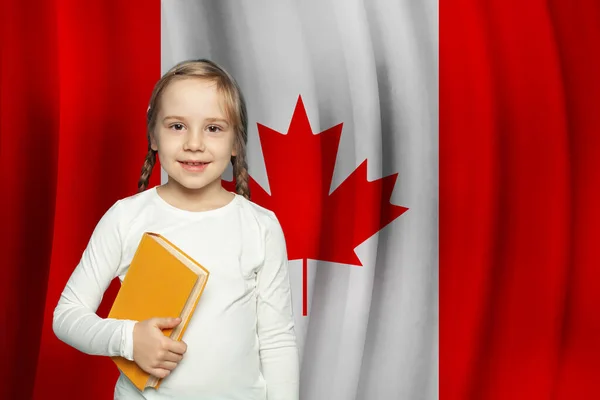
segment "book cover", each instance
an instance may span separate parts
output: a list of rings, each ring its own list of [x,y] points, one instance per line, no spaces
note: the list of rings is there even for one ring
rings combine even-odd
[[[163,330],[163,334],[175,340],[181,340],[187,326],[201,296],[209,276],[209,271],[159,234],[147,232],[143,235],[107,318],[142,321],[153,317],[179,317],[183,320],[176,328]],[[161,380],[146,373],[134,362],[121,357],[110,357],[121,372],[128,377],[141,392],[147,387],[159,388]]]

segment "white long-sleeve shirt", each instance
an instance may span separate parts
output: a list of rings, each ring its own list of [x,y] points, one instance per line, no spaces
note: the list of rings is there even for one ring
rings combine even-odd
[[[96,312],[105,291],[115,276],[123,280],[143,233],[147,231],[160,233],[210,271],[207,285],[183,337],[188,347],[183,359],[157,390],[151,388],[141,392],[121,373],[115,387],[115,399],[163,399],[298,400],[299,369],[298,353],[294,329],[285,238],[275,214],[238,195],[227,205],[218,209],[200,212],[185,211],[171,206],[153,188],[118,201],[106,212],[97,225],[79,263],[67,283],[54,312],[53,329],[59,339],[87,354],[133,358],[133,327],[136,321],[99,318]]]

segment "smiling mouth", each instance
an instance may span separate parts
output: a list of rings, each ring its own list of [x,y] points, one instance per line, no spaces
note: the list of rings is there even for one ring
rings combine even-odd
[[[189,172],[199,173],[204,171],[209,163],[211,162],[204,162],[184,161],[178,161],[183,169]]]
[[[208,164],[210,162],[196,162],[184,161],[180,161],[178,162],[184,165],[193,166],[200,166]]]

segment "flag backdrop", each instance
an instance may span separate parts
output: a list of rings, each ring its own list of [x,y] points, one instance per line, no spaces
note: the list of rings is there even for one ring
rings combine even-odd
[[[434,1],[427,1],[413,10],[387,1],[324,1],[298,2],[184,1],[170,0],[161,2],[161,71],[165,72],[181,59],[207,57],[225,66],[239,82],[247,101],[250,118],[248,151],[249,173],[272,196],[267,205],[280,217],[287,241],[296,327],[302,363],[301,392],[304,399],[394,398],[401,394],[411,398],[435,398],[437,387],[437,172],[437,27]],[[344,230],[360,235],[358,213],[377,217],[387,207],[370,202],[368,187],[360,186],[360,173],[337,207],[322,206],[326,215],[344,209],[340,219],[313,218],[310,212],[321,207],[321,203],[303,207],[305,197],[312,202],[328,201],[312,189],[333,176],[328,192],[340,188],[367,159],[364,182],[398,174],[384,201],[410,209],[356,248],[361,266],[353,266],[344,258],[326,251],[319,252],[320,259],[307,259],[307,316],[303,313],[303,254],[295,250],[299,241],[304,242],[308,234],[318,238],[318,247],[339,247],[342,233],[327,225],[339,223],[339,219],[355,222]],[[328,145],[326,137],[335,136],[334,132],[322,132],[323,137],[306,143],[311,137],[292,116],[300,94],[312,131],[317,134],[342,123],[339,147]],[[292,229],[311,217],[318,229],[314,232],[307,223],[296,237]],[[260,205],[259,191],[253,190],[253,197]],[[412,52],[415,57],[404,57],[402,52]],[[267,128],[288,135],[268,132]],[[315,174],[312,166],[320,165]]]
[[[377,214],[384,223],[388,203],[402,208],[402,212],[355,247],[360,266],[325,258],[336,237],[320,235],[318,257],[290,260],[295,315],[302,359],[302,399],[586,399],[598,397],[600,319],[595,306],[600,303],[594,228],[599,226],[600,132],[600,55],[600,6],[594,1],[527,2],[462,0],[450,3],[438,2],[340,1],[275,2],[193,1],[88,1],[58,0],[21,2],[2,0],[0,11],[0,149],[2,249],[2,398],[110,398],[117,373],[108,359],[81,354],[57,340],[51,330],[53,308],[98,219],[116,199],[133,194],[145,152],[145,112],[152,87],[163,71],[182,59],[206,57],[223,64],[238,79],[247,98],[250,117],[249,168],[262,199],[275,198],[275,187],[287,170],[294,185],[284,187],[287,198],[304,199],[316,185],[296,166],[286,167],[278,151],[307,132],[325,136],[306,158],[318,164],[329,191],[321,200],[345,193],[350,230],[358,231],[363,218]],[[98,313],[105,316],[118,287],[114,281]],[[363,181],[379,185],[375,202],[360,189]],[[150,185],[162,181],[157,169]]]

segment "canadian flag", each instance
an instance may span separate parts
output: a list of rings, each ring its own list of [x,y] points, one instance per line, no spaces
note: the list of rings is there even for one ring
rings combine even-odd
[[[168,68],[185,59],[208,58],[224,66],[238,80],[246,98],[249,115],[248,159],[254,201],[278,213],[288,246],[296,328],[301,354],[301,396],[302,400],[482,399],[573,400],[599,398],[600,273],[596,239],[600,218],[600,52],[600,4],[596,1],[458,1],[320,0],[291,1],[177,0],[33,0],[0,2],[0,235],[2,263],[2,378],[0,399],[111,399],[118,373],[109,359],[82,354],[59,341],[52,332],[52,311],[99,218],[117,199],[134,194],[146,148],[145,114],[153,85]],[[97,312],[105,317],[119,285],[114,281]],[[150,186],[166,180],[156,168]],[[231,188],[231,171],[225,172],[223,185]]]
[[[437,292],[437,72],[434,68],[415,79],[417,60],[403,59],[394,42],[407,29],[396,22],[406,17],[402,8],[360,2],[299,4],[287,3],[194,2],[162,1],[161,70],[165,71],[183,59],[209,58],[224,66],[238,81],[244,93],[250,117],[248,152],[252,200],[276,212],[287,240],[296,327],[302,361],[301,390],[302,399],[349,399],[373,397],[393,398],[404,392],[432,398],[436,392]],[[435,29],[430,28],[431,42],[423,49],[431,62],[435,61]],[[411,115],[403,115],[403,101],[413,103]],[[224,178],[226,187],[234,188],[229,171]],[[424,378],[417,383],[410,376],[416,373]],[[380,33],[370,31],[378,24]],[[377,82],[385,76],[387,83]],[[410,154],[402,153],[409,146]]]

